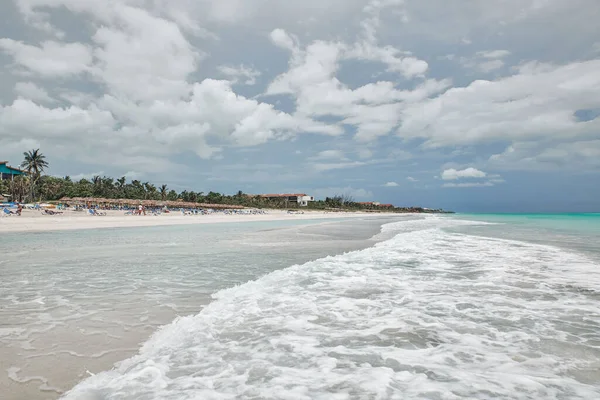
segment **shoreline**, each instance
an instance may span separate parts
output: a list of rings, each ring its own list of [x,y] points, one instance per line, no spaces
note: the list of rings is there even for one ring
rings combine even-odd
[[[310,213],[290,216],[282,211],[263,215],[212,215],[164,217],[164,224],[226,223],[288,220],[307,221],[308,225],[278,227],[265,231],[256,226],[235,234],[213,229],[195,229],[191,241],[188,232],[176,229],[166,241],[156,244],[157,233],[147,230],[131,233],[124,230],[98,232],[94,237],[94,248],[86,248],[85,232],[72,236],[49,254],[47,250],[54,246],[45,235],[30,235],[27,240],[27,259],[21,262],[21,255],[9,253],[4,265],[15,271],[6,275],[14,279],[5,286],[15,297],[0,314],[8,329],[24,329],[1,338],[0,369],[8,372],[0,375],[0,392],[15,400],[22,398],[37,400],[59,398],[90,375],[110,370],[119,362],[135,356],[146,341],[162,327],[170,324],[179,316],[197,315],[214,300],[213,293],[258,279],[270,273],[325,257],[370,247],[386,221],[353,213],[354,219],[340,213]],[[116,215],[113,220],[148,221],[148,225],[161,221],[160,217],[130,217]],[[80,220],[88,226],[105,217],[81,216],[66,220],[73,230],[72,220]],[[48,224],[52,222],[40,214],[27,217],[27,221]],[[362,230],[327,227],[338,223],[342,226],[363,226]],[[297,232],[308,228],[311,232],[297,242]],[[112,247],[115,238],[124,239],[123,246]],[[33,270],[36,277],[29,282],[19,278],[31,276]],[[22,320],[22,310],[26,310],[29,320]],[[206,238],[211,238],[209,247],[202,244]],[[5,248],[9,248],[12,239],[5,242]],[[179,246],[171,246],[171,242],[179,242]],[[62,368],[49,368],[59,364]]]
[[[9,216],[0,218],[0,234],[34,232],[47,232],[54,231],[100,229],[107,228],[123,228],[185,225],[206,224],[282,221],[332,219],[399,216],[395,213],[335,212],[306,211],[302,214],[289,214],[285,211],[279,210],[265,210],[267,214],[245,215],[235,214],[229,215],[220,213],[205,215],[184,215],[174,212],[170,214],[138,216],[132,215],[124,215],[123,211],[107,211],[107,216],[92,216],[80,212],[66,211],[61,215],[54,216],[44,215],[37,211],[29,210],[23,210],[23,214],[19,216]]]

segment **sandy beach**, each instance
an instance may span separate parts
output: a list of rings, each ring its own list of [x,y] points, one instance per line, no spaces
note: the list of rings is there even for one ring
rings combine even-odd
[[[88,229],[178,225],[225,223],[234,223],[266,221],[325,219],[336,218],[358,218],[370,216],[382,216],[383,214],[352,212],[332,212],[310,211],[290,214],[282,210],[266,210],[266,214],[247,215],[218,213],[205,215],[183,215],[178,210],[167,214],[138,216],[132,215],[125,215],[125,211],[106,211],[106,216],[93,216],[84,212],[66,211],[60,215],[44,215],[38,210],[24,210],[21,216],[12,215],[0,218],[0,233],[15,232],[35,232]]]

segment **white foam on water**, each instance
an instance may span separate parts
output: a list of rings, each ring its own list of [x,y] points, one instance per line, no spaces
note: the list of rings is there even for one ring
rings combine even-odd
[[[136,356],[122,362],[112,370],[87,378],[65,395],[64,399],[347,399],[593,399],[600,398],[600,315],[599,310],[600,267],[582,256],[551,247],[444,232],[440,227],[471,223],[436,217],[387,225],[383,230],[399,232],[395,237],[374,247],[279,270],[255,281],[215,293],[214,300],[198,315],[180,318],[156,332]]]
[[[8,368],[7,372],[9,379],[17,383],[27,383],[33,381],[37,381],[42,383],[39,386],[39,390],[43,392],[51,392],[62,393],[62,391],[58,388],[53,387],[49,385],[47,379],[41,376],[30,376],[20,377],[19,373],[21,369],[13,366]]]

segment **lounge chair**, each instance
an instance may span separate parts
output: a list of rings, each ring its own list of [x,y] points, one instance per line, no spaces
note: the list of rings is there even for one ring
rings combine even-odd
[[[104,212],[100,212],[94,209],[88,209],[89,214],[93,216],[104,216],[107,214]]]
[[[62,212],[56,211],[45,209],[44,209],[41,211],[43,215],[59,215],[64,213]]]

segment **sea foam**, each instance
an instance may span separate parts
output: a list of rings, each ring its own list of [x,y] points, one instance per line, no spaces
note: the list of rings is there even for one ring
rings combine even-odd
[[[386,226],[383,233],[396,232],[394,237],[371,248],[298,265],[268,274],[261,279],[215,293],[213,302],[197,315],[180,318],[156,332],[142,347],[138,355],[119,363],[114,369],[88,378],[65,395],[64,399],[378,399],[490,399],[585,399],[600,398],[600,316],[598,309],[600,278],[597,266],[584,257],[552,247],[445,232],[443,228],[472,222],[433,217],[425,220],[407,221]]]

